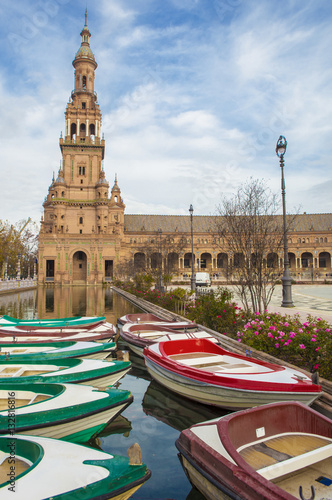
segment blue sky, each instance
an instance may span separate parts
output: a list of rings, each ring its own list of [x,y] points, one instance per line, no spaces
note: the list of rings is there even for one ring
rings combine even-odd
[[[74,83],[72,61],[80,45],[86,4],[88,8],[88,25],[92,35],[90,43],[98,64],[95,87],[103,116],[102,129],[106,139],[105,173],[112,187],[116,173],[127,213],[160,214],[187,214],[191,203],[197,216],[214,214],[222,195],[231,196],[240,184],[251,177],[264,179],[272,191],[280,192],[280,168],[275,148],[279,135],[284,135],[288,142],[285,163],[287,212],[299,209],[311,213],[332,212],[332,86],[331,48],[332,44],[332,2],[327,0],[101,0],[97,2],[76,0],[2,1],[0,7],[0,35],[1,39],[0,78],[1,108],[0,116],[1,138],[0,158],[1,176],[0,219],[15,222],[29,216],[38,222],[43,212],[42,205],[54,173],[58,171],[60,161],[59,136],[65,127],[64,112]]]

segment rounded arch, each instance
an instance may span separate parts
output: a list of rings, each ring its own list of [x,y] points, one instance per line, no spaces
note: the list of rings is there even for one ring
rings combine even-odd
[[[167,257],[167,272],[170,273],[175,272],[173,271],[178,270],[179,264],[179,255],[175,252],[171,252]]]
[[[72,260],[73,278],[73,282],[86,282],[87,278],[87,255],[84,251],[80,250],[78,250],[73,253]]]
[[[75,139],[76,139],[77,129],[76,123],[71,123],[70,131],[70,135],[72,140]]]
[[[274,252],[272,252],[267,255],[267,257],[266,264],[268,268],[274,268],[274,269],[279,267],[279,261],[278,254]]]
[[[145,254],[141,252],[138,252],[134,254],[134,267],[135,271],[143,271],[146,267],[146,258]]]
[[[243,253],[235,253],[234,256],[233,261],[233,265],[235,268],[242,267],[244,265],[245,259]]]
[[[205,269],[212,268],[212,255],[209,253],[205,252],[201,254],[200,259],[200,269]]]
[[[80,136],[83,136],[83,138],[86,134],[86,127],[85,123],[81,123],[80,126]]]
[[[217,268],[224,268],[224,269],[228,267],[228,255],[225,253],[219,253],[217,256]]]
[[[301,256],[301,264],[302,268],[308,268],[313,267],[313,254],[310,252],[303,252]]]
[[[191,269],[192,267],[192,253],[190,252],[188,252],[184,254],[183,263],[184,261],[184,268],[187,268]],[[195,267],[195,253],[193,256],[194,265]]]
[[[289,265],[291,269],[295,270],[296,266],[296,255],[294,253],[290,252],[288,254],[289,261]]]
[[[319,268],[331,269],[331,254],[328,252],[320,252],[319,255]]]
[[[160,253],[152,253],[151,256],[151,268],[154,269],[160,268],[162,263],[162,257]]]

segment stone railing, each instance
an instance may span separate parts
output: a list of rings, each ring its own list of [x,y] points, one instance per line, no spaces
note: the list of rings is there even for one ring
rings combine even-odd
[[[37,278],[29,278],[31,279],[27,279],[17,280],[16,279],[0,281],[0,292],[4,291],[8,291],[17,289],[21,289],[35,287],[37,284]]]

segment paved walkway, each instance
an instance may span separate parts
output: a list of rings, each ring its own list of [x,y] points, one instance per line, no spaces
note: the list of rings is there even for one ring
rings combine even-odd
[[[278,312],[285,314],[293,314],[298,313],[302,319],[306,319],[308,314],[316,317],[320,317],[332,324],[332,285],[296,285],[292,286],[292,297],[295,308],[289,308],[281,307],[282,297],[282,287],[280,284],[276,289],[268,308],[269,311]]]
[[[289,308],[281,307],[282,297],[282,285],[277,285],[271,301],[267,309],[272,312],[279,312],[282,314],[288,314],[292,315],[298,313],[300,317],[304,322],[309,314],[315,317],[320,317],[332,324],[332,285],[320,285],[292,285],[292,298],[295,308]],[[235,286],[226,286],[233,291],[235,299],[236,301]],[[190,286],[185,286],[185,288],[190,288]]]

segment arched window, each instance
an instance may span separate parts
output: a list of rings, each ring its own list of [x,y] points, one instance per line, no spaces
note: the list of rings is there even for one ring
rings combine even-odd
[[[79,224],[83,224],[83,217],[80,217],[79,220]]]
[[[72,123],[71,126],[71,132],[70,130],[71,135],[71,139],[74,139],[75,141],[76,137],[76,132],[77,130],[76,123]]]
[[[87,77],[84,75],[82,79],[82,85],[83,89],[86,89],[87,83]]]

